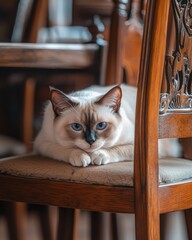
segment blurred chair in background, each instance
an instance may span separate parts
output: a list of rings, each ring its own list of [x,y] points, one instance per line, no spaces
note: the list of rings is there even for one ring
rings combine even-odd
[[[90,30],[93,30],[93,38],[87,27],[81,28],[74,27],[71,31],[68,27],[68,34],[62,37],[60,32],[53,38],[45,40],[51,42],[61,43],[61,40],[67,44],[59,45],[48,46],[38,45],[31,48],[35,51],[31,61],[34,61],[34,65],[40,68],[54,69],[48,72],[47,76],[41,79],[42,75],[37,72],[33,72],[33,62],[30,66],[32,69],[23,75],[18,71],[13,69],[12,74],[14,77],[8,77],[5,85],[16,84],[22,81],[24,85],[23,116],[23,123],[21,129],[23,133],[23,141],[29,152],[34,134],[35,102],[41,102],[48,97],[48,85],[53,83],[61,85],[68,91],[76,88],[81,88],[94,83],[98,83],[98,79],[103,77],[101,73],[104,69],[104,63],[106,43],[100,37],[102,36],[100,30],[104,30],[103,25],[97,18],[90,26]],[[49,7],[47,0],[40,1],[34,0],[30,0],[26,1],[20,0],[18,6],[16,19],[11,40],[13,42],[26,42],[35,43],[44,42],[45,36],[41,37],[43,32],[47,31],[49,33],[54,27],[47,28],[48,24]],[[19,203],[11,204],[4,208],[9,210],[6,215],[9,228],[10,239],[22,239],[22,214],[25,214],[25,206]],[[39,216],[43,237],[46,240],[51,239],[51,228],[49,224],[49,216],[47,206],[41,206],[37,211]],[[15,50],[16,58],[12,60],[17,62],[19,57],[22,57],[23,51],[28,51],[30,56],[30,50],[26,49],[31,45],[24,45],[19,53],[16,43],[11,51]],[[38,58],[38,48],[41,48],[42,58],[39,56],[40,62],[35,62]],[[36,84],[39,84],[40,91],[36,92]],[[21,67],[25,65],[25,60],[18,66]],[[55,76],[61,75],[57,79],[55,82]],[[83,29],[85,34],[80,34]],[[6,55],[6,51],[0,53]],[[9,141],[9,149],[12,146]],[[50,76],[54,79],[50,80]],[[35,99],[39,96],[38,100]],[[49,34],[51,37],[53,34]],[[97,36],[99,33],[99,39]],[[51,50],[49,51],[49,46]]]

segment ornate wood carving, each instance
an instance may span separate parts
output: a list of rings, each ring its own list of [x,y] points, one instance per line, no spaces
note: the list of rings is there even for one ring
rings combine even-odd
[[[167,93],[162,93],[160,96],[160,113],[165,113],[171,111],[179,112],[192,111],[192,0],[172,0],[172,4],[174,13],[175,28],[176,41],[175,46],[175,50],[173,51],[171,56],[166,56],[165,67],[165,72],[167,83]]]

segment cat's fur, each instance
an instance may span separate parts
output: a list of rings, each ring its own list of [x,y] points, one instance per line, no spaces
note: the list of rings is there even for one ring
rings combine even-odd
[[[133,160],[134,144],[134,133],[136,96],[137,92],[136,88],[125,85],[121,85],[121,89],[119,86],[113,87],[105,87],[97,86],[67,95],[56,89],[50,88],[50,101],[45,110],[42,127],[34,143],[34,148],[37,153],[70,163],[75,166],[87,166],[91,164],[99,165],[114,162],[129,160]],[[166,139],[164,140],[159,140],[159,153],[160,157],[169,156],[178,157],[181,153],[180,145],[176,139]],[[105,128],[100,130],[100,126]]]

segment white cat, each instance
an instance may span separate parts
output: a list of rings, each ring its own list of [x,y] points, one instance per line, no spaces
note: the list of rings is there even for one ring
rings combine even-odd
[[[134,136],[135,114],[136,96],[137,92],[136,88],[125,85],[109,87],[94,86],[84,90],[67,95],[60,91],[54,88],[50,88],[50,101],[45,110],[42,127],[34,143],[34,150],[40,154],[70,163],[74,166],[81,166],[85,167],[91,164],[98,165],[127,160],[133,160],[134,146]],[[181,148],[176,138],[159,140],[159,157],[170,156],[177,157],[181,155]]]

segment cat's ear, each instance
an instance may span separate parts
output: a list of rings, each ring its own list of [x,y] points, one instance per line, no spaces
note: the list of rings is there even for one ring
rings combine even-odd
[[[58,116],[63,112],[68,109],[72,107],[74,107],[78,105],[78,103],[73,102],[70,98],[61,91],[55,88],[51,87],[50,88],[50,100],[52,104],[54,112],[55,112],[56,116]]]
[[[118,86],[117,86],[113,88],[109,91],[100,99],[95,103],[97,104],[104,105],[109,107],[112,108],[113,113],[114,112],[118,112],[119,109],[121,104],[122,92],[121,88]]]

